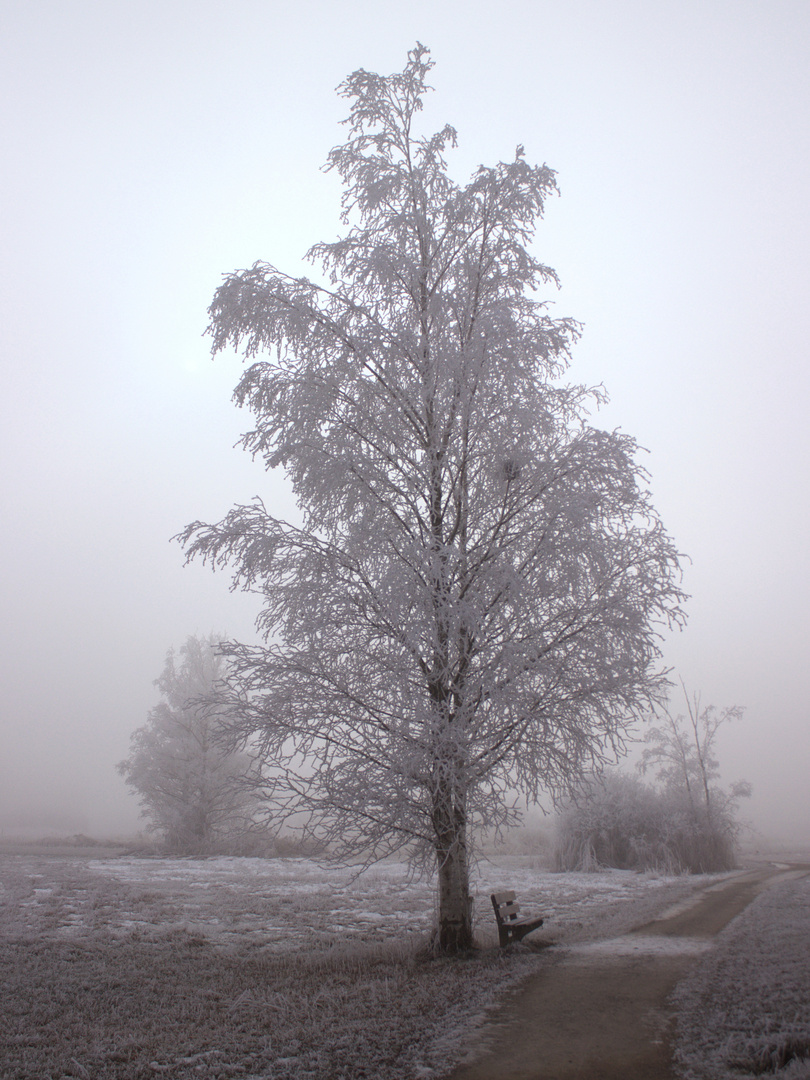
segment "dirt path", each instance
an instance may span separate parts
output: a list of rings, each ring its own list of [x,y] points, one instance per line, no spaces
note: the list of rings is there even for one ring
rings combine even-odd
[[[671,1080],[671,1018],[666,999],[713,937],[747,906],[769,882],[807,873],[808,867],[788,869],[771,865],[757,868],[712,885],[645,926],[621,938],[549,952],[544,970],[521,984],[491,1022],[482,1029],[465,1063],[456,1069],[448,1080]]]

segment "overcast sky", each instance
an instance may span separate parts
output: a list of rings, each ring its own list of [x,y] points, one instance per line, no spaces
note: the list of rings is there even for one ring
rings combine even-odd
[[[569,0],[503,0],[497,5],[470,0],[391,3],[255,0],[6,0],[0,9],[0,365],[0,557],[0,828],[8,835],[25,827],[107,835],[137,828],[137,804],[114,769],[151,706],[166,650],[196,632],[251,637],[256,600],[228,592],[228,579],[197,566],[186,568],[172,536],[193,519],[219,520],[233,503],[261,494],[271,507],[291,510],[283,479],[267,475],[233,444],[250,421],[229,402],[241,366],[236,358],[210,359],[205,311],[223,274],[262,259],[299,274],[307,248],[338,235],[338,180],[320,170],[347,110],[333,90],[351,70],[398,71],[417,38],[430,47],[436,64],[425,126],[455,125],[460,135],[450,170],[463,183],[478,164],[512,159],[516,145],[557,171],[562,195],[549,204],[535,249],[563,280],[554,310],[586,324],[570,377],[607,386],[612,400],[595,422],[633,434],[646,449],[655,503],[684,554],[689,626],[665,644],[665,658],[706,703],[746,705],[746,719],[720,743],[725,779],[751,779],[756,795],[745,811],[767,835],[789,830],[810,836],[808,487],[810,379],[810,4],[805,0]]]

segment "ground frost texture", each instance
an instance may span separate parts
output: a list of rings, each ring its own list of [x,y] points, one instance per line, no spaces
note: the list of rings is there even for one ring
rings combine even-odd
[[[810,877],[773,884],[718,937],[716,945],[678,989],[675,998],[679,1016],[676,1056],[684,1080],[738,1080],[774,1076],[782,1080],[810,1080]]]
[[[0,1076],[4,1080],[154,1080],[163,1076],[172,1080],[425,1080],[445,1075],[463,1054],[470,1035],[505,989],[543,965],[548,941],[585,942],[603,934],[619,935],[695,889],[697,881],[628,873],[550,874],[529,859],[507,858],[480,865],[476,889],[478,952],[457,961],[429,959],[424,950],[435,913],[435,881],[413,881],[402,864],[387,862],[358,875],[303,859],[181,859],[126,857],[99,859],[0,854]],[[527,909],[545,913],[547,925],[523,944],[499,951],[489,892],[514,887]]]

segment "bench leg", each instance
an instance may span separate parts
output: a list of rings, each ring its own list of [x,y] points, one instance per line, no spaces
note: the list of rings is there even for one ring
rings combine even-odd
[[[543,925],[544,920],[542,918],[527,926],[513,926],[506,923],[498,924],[499,944],[501,948],[513,942],[519,942],[526,936]]]
[[[539,919],[534,923],[524,927],[515,928],[512,932],[515,940],[519,941],[529,934],[543,925],[543,919]]]

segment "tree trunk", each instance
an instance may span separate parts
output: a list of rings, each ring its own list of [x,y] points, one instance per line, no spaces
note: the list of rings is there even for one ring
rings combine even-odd
[[[447,850],[437,850],[438,863],[439,923],[436,943],[439,952],[452,954],[470,949],[473,945],[472,922],[472,898],[469,892],[469,871],[465,838],[462,834]]]

